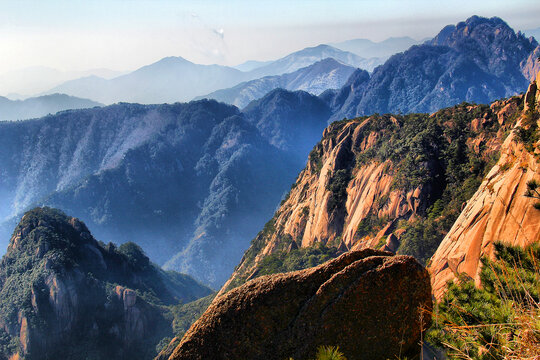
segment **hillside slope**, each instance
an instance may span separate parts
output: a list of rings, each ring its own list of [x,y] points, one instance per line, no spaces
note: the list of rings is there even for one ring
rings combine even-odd
[[[234,107],[212,101],[199,101],[186,104],[156,105],[120,104],[94,109],[65,111],[56,115],[30,121],[0,123],[0,195],[4,200],[0,207],[3,241],[8,239],[17,217],[33,206],[45,204],[63,209],[86,222],[92,229],[97,238],[112,239],[119,242],[134,241],[142,247],[152,260],[169,268],[190,274],[215,287],[220,287],[237,264],[252,238],[272,213],[294,177],[303,166],[309,149],[317,142],[330,114],[324,102],[309,93],[279,90],[260,100],[243,114]]]

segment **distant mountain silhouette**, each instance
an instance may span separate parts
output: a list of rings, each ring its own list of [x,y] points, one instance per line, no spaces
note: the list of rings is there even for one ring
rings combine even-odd
[[[108,79],[122,75],[126,72],[107,69],[93,69],[81,71],[65,71],[43,66],[34,66],[5,72],[0,74],[0,95],[12,98],[9,94],[20,94],[21,97],[26,98],[38,96],[44,92],[67,81],[90,76],[97,76]]]
[[[260,98],[274,89],[281,88],[292,91],[301,90],[317,95],[328,89],[337,89],[342,87],[356,68],[341,63],[331,58],[327,58],[309,66],[287,74],[271,76],[267,76],[262,78],[241,83],[231,88],[219,90],[195,99],[209,98],[235,105],[240,108],[244,107],[252,101]]]
[[[54,92],[61,92],[93,99],[108,104],[116,102],[132,102],[148,104],[153,103],[171,103],[190,100],[196,95],[210,92],[219,88],[229,87],[236,84],[245,78],[245,74],[238,70],[229,67],[216,65],[200,65],[192,63],[180,57],[167,57],[155,63],[148,65],[128,74],[109,80],[96,77],[88,77],[67,82],[50,90]]]
[[[415,40],[409,37],[392,37],[380,42],[374,42],[368,39],[356,39],[330,44],[335,47],[342,50],[351,52],[360,56],[368,58],[376,57],[385,59],[396,53],[404,51],[414,45],[417,45],[423,42]]]
[[[288,55],[269,64],[256,69],[250,72],[255,79],[263,76],[284,74],[295,71],[327,58],[332,58],[344,64],[370,71],[376,66],[384,61],[380,59],[366,59],[352,53],[338,49],[329,45],[321,44],[321,45],[306,48]]]
[[[70,109],[90,108],[96,106],[102,106],[102,104],[86,99],[79,98],[62,94],[51,94],[53,95],[48,95],[30,98],[23,100],[10,100],[5,97],[0,97],[0,120],[20,120],[41,117],[48,114],[53,114],[59,111]]]
[[[233,67],[241,71],[248,72],[260,67],[267,65],[273,62],[274,61],[265,61],[249,60]]]
[[[92,99],[107,104],[118,102],[133,102],[146,104],[184,102],[217,90],[232,87],[242,82],[272,75],[279,75],[292,72],[327,58],[332,58],[349,66],[372,69],[381,62],[376,59],[364,59],[354,54],[337,49],[327,45],[320,45],[316,47],[307,48],[291,54],[270,63],[247,72],[241,71],[231,67],[215,65],[198,65],[180,57],[168,57],[130,73],[108,80],[96,76],[92,76],[69,81],[51,89],[48,93],[65,93],[70,95]]]

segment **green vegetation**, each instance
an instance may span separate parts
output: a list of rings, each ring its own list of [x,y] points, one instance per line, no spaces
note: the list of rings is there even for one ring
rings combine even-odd
[[[428,333],[428,341],[447,350],[450,359],[532,359],[540,353],[540,245],[535,244],[526,248],[512,247],[495,243],[496,259],[483,258],[480,276],[482,287],[477,289],[473,280],[462,275],[457,283],[449,283],[448,291],[434,313],[434,324]]]
[[[374,235],[384,227],[387,224],[389,219],[385,217],[380,218],[375,214],[369,213],[365,218],[361,220],[357,228],[355,235],[356,238],[359,239],[369,235]]]
[[[500,127],[490,106],[465,103],[439,111],[432,116],[425,114],[412,114],[404,116],[390,115],[372,116],[368,124],[362,128],[362,137],[366,138],[374,131],[377,135],[375,144],[367,150],[356,152],[356,166],[361,167],[372,162],[382,163],[389,160],[392,164],[387,171],[394,175],[393,189],[409,191],[420,187],[426,189],[423,201],[424,207],[418,209],[418,216],[414,222],[401,221],[393,226],[405,229],[400,240],[401,244],[398,253],[412,255],[425,264],[458,216],[464,203],[474,194],[485,175],[497,161],[499,153],[483,145],[491,139],[497,137]],[[374,235],[386,224],[388,219],[379,219],[376,214],[370,214],[359,224],[356,235],[358,238],[368,235]],[[481,134],[483,140],[476,149],[470,145],[469,140]],[[375,207],[381,209],[388,200],[388,194],[375,202]],[[486,119],[481,128],[475,128],[471,125],[473,120]],[[519,102],[518,97],[510,101]]]
[[[331,178],[327,186],[327,190],[331,192],[331,195],[328,201],[327,208],[328,212],[332,213],[335,209],[343,207],[343,205],[347,198],[347,191],[346,193],[347,186],[350,180],[351,174],[349,170],[345,169],[340,169],[335,172]]]
[[[181,338],[184,334],[191,326],[206,310],[210,305],[218,293],[214,293],[207,296],[189,303],[184,304],[180,304],[171,307],[172,313],[174,317],[173,322],[173,330],[176,337]]]
[[[339,351],[339,347],[329,346],[322,346],[317,349],[317,353],[315,359],[313,360],[347,360],[343,353]],[[295,360],[291,358],[290,358],[289,360]]]
[[[316,173],[320,173],[320,169],[321,170],[323,165],[322,158],[322,154],[323,150],[322,148],[322,144],[319,142],[312,150],[309,155],[308,159],[313,165]]]
[[[535,99],[533,97],[528,105],[528,108],[522,121],[522,126],[516,128],[517,139],[523,144],[527,151],[534,153],[534,148],[536,143],[540,138],[540,133],[538,127],[538,121],[540,118],[540,114],[536,107]]]
[[[343,353],[339,352],[339,347],[328,346],[326,347],[322,346],[318,348],[318,349],[316,357],[316,360],[346,360],[346,358]]]
[[[316,246],[305,248],[296,249],[289,252],[278,252],[265,257],[257,267],[257,276],[294,271],[313,267],[323,263],[337,256],[337,249],[333,247],[327,247],[321,244]]]
[[[535,199],[540,200],[540,193],[538,190],[540,186],[539,182],[533,179],[533,180],[528,181],[527,185],[527,189],[525,195],[527,197]],[[536,209],[540,210],[540,202],[535,202],[533,205]]]

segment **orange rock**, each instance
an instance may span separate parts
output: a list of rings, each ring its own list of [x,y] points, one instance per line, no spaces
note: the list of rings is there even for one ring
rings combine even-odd
[[[493,257],[493,244],[498,241],[515,246],[525,246],[540,241],[540,211],[532,207],[536,200],[524,196],[527,188],[527,182],[533,179],[540,180],[540,164],[535,156],[526,150],[516,139],[515,133],[511,133],[502,145],[501,156],[498,162],[488,174],[477,191],[469,201],[432,258],[429,270],[431,274],[433,291],[436,298],[440,299],[444,294],[447,282],[454,279],[461,273],[465,273],[474,279],[479,285],[480,259],[483,256]],[[535,97],[536,93],[528,93],[525,99]],[[535,86],[530,86],[529,91],[538,92]],[[521,118],[516,125],[521,124]]]

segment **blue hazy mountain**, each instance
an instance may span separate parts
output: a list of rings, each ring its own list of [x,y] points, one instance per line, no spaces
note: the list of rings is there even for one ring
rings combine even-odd
[[[522,92],[528,85],[525,66],[539,44],[533,39],[528,39],[520,33],[516,33],[502,20],[498,18],[489,19],[473,16],[464,22],[447,26],[433,39],[421,45],[415,45],[405,52],[394,55],[368,76],[359,69],[342,89],[335,91],[329,91],[321,95],[333,109],[333,119],[376,113],[389,113],[430,112],[465,101],[470,102],[485,103]]]
[[[102,104],[86,99],[79,98],[62,94],[51,94],[53,95],[48,95],[30,98],[23,100],[11,100],[5,97],[0,97],[0,120],[19,120],[40,117],[49,114],[53,114],[59,111],[70,109],[90,108],[96,106],[102,106]]]
[[[198,65],[180,57],[167,57],[155,63],[143,67],[131,73],[108,80],[97,77],[90,77],[69,81],[52,89],[51,92],[61,92],[76,96],[90,98],[108,104],[116,102],[132,102],[148,104],[153,103],[171,103],[189,100],[198,94],[207,93],[219,88],[229,87],[243,80],[245,76],[243,72],[229,67],[216,65]]]
[[[46,91],[67,81],[89,76],[97,76],[108,79],[122,75],[124,72],[101,68],[102,69],[93,69],[81,71],[64,71],[44,66],[32,66],[6,72],[0,73],[0,95],[13,99],[11,94],[18,94],[17,99],[22,99],[31,97]]]
[[[160,264],[167,262],[167,268],[181,270],[216,288],[224,282],[240,259],[249,242],[272,213],[297,173],[304,166],[306,151],[318,140],[330,114],[326,104],[309,93],[279,90],[270,101],[261,99],[259,106],[255,104],[244,115],[236,107],[206,100],[185,104],[159,105],[119,104],[101,108],[65,111],[39,119],[17,122],[0,122],[0,195],[4,200],[0,209],[0,216],[4,221],[0,247],[4,248],[18,217],[26,210],[37,205],[47,205],[59,208],[79,218],[91,227],[97,239],[109,239],[119,243],[134,241],[142,247],[152,260]]]
[[[332,58],[346,65],[363,68],[370,70],[382,62],[376,59],[364,59],[354,54],[337,49],[327,45],[322,45],[315,47],[303,49],[250,71],[244,72],[231,67],[216,65],[203,65],[195,64],[180,57],[168,57],[130,73],[111,79],[106,79],[96,76],[91,76],[69,81],[53,88],[46,93],[63,93],[79,97],[87,98],[107,104],[118,102],[133,102],[146,104],[188,101],[198,96],[204,95],[220,89],[230,88],[242,82],[260,78],[266,76],[279,75],[295,71],[327,58]]]
[[[385,59],[397,53],[402,52],[408,49],[412,46],[422,43],[424,41],[418,41],[409,37],[392,37],[379,42],[375,42],[368,39],[354,39],[345,41],[338,43],[332,43],[331,45],[339,49],[353,53],[366,58],[381,58]]]
[[[271,61],[265,61],[249,60],[247,61],[233,67],[237,69],[244,72],[248,72],[261,67],[269,64],[273,62]]]
[[[379,59],[366,59],[352,53],[338,49],[329,45],[322,44],[314,47],[309,47],[290,54],[267,65],[255,69],[250,72],[252,78],[259,78],[265,76],[289,73],[313,64],[327,58],[332,58],[344,64],[357,68],[361,68],[370,71],[376,66],[383,62]]]
[[[203,96],[199,97],[213,99],[243,108],[252,101],[260,98],[269,92],[277,88],[280,88],[292,91],[301,90],[317,95],[328,89],[337,89],[342,87],[350,76],[355,70],[355,68],[344,64],[337,61],[332,58],[327,58],[304,68],[282,75],[266,76],[262,78],[241,83],[231,88],[219,90]]]

